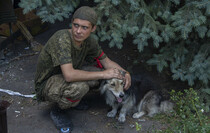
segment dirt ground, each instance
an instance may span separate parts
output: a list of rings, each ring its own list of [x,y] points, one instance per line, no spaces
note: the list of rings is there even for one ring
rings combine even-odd
[[[72,133],[133,133],[137,132],[135,126],[136,122],[140,124],[142,128],[140,132],[152,132],[155,128],[160,129],[164,129],[165,125],[158,121],[153,120],[147,117],[144,117],[140,119],[134,119],[130,116],[127,116],[127,121],[123,124],[118,123],[116,118],[107,118],[106,115],[110,108],[106,105],[103,98],[98,91],[91,91],[88,95],[83,98],[87,100],[91,107],[88,111],[80,111],[72,109],[68,112],[71,116],[74,126]],[[56,133],[60,132],[54,126],[52,121],[49,116],[50,103],[39,103],[31,98],[27,98],[18,96],[12,96],[2,92],[0,92],[0,99],[9,101],[11,104],[7,110],[8,133]],[[7,52],[5,60],[1,60],[0,65],[0,89],[4,89],[19,92],[23,94],[34,94],[34,77],[35,73],[38,54],[33,52],[30,48],[28,49],[29,46],[25,41],[15,41],[16,49],[16,56],[11,52]],[[129,67],[136,58],[136,54],[137,50],[132,44],[126,45],[123,49],[119,50],[115,48],[109,48],[105,43],[102,47],[107,55],[112,59],[124,67],[129,69],[138,73],[146,73],[151,74],[154,80],[158,82],[161,80],[161,86],[168,86],[168,82],[167,78],[163,77],[156,72],[148,71],[143,66],[139,65],[133,67]],[[36,36],[35,35],[35,40],[41,43],[41,44],[45,44],[46,42],[53,33],[59,29],[68,28],[68,20],[64,21],[49,26],[48,30]],[[14,60],[7,64],[5,63],[15,57],[25,54],[29,55]],[[5,39],[4,37],[0,37],[1,41]]]

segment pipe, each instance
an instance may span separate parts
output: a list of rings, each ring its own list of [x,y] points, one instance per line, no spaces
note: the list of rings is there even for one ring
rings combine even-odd
[[[0,133],[7,133],[7,108],[9,107],[10,103],[6,101],[0,100]]]

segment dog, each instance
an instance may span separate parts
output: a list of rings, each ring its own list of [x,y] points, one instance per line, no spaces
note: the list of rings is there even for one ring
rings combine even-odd
[[[151,117],[158,113],[172,111],[173,109],[174,104],[173,103],[169,101],[164,99],[162,95],[157,86],[153,83],[152,83],[150,79],[142,75],[132,75],[131,78],[131,86],[128,90],[124,90],[124,85],[123,80],[117,79],[111,79],[102,81],[102,82],[99,89],[101,94],[105,96],[106,103],[112,107],[111,111],[107,113],[107,117],[115,117],[118,111],[119,108],[120,110],[118,120],[118,121],[122,123],[126,121],[126,115],[127,113],[132,111],[136,111],[137,112],[133,114],[133,118],[139,118],[146,114]]]

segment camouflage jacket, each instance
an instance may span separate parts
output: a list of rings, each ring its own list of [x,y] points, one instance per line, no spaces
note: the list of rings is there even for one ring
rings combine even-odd
[[[44,87],[47,80],[47,79],[56,74],[61,74],[61,70],[60,65],[64,64],[71,63],[75,69],[80,69],[85,61],[90,63],[94,61],[94,58],[99,56],[102,52],[102,50],[97,41],[91,36],[86,39],[83,43],[81,47],[76,46],[73,42],[71,34],[68,29],[64,29],[64,30],[57,31],[48,41],[40,53],[37,64],[37,68],[35,78],[35,88],[37,96],[37,99],[42,101],[44,98],[42,95],[42,90]],[[103,59],[107,56],[105,54],[99,59]]]

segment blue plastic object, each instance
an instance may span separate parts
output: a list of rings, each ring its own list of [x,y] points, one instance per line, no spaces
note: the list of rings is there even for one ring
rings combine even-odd
[[[70,133],[70,129],[68,128],[61,128],[60,132],[61,130],[61,133]]]

